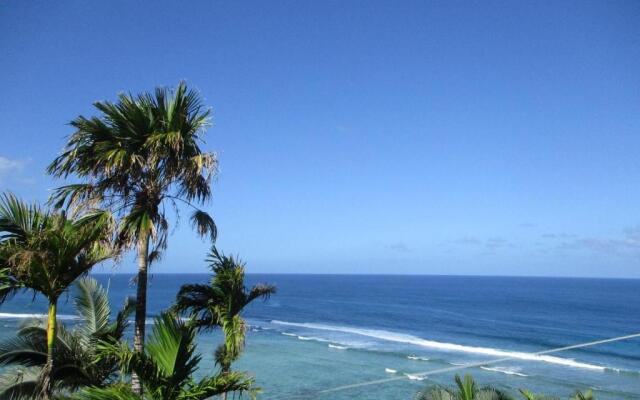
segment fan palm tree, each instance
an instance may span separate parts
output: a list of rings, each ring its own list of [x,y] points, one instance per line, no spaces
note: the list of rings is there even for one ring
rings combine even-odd
[[[471,375],[466,375],[462,379],[458,374],[455,377],[456,389],[448,388],[436,387],[428,389],[419,393],[415,400],[512,400],[511,396],[497,389],[490,387],[479,387]]]
[[[48,300],[47,341],[47,360],[42,376],[42,396],[48,398],[50,390],[50,373],[53,368],[54,352],[56,333],[56,313],[58,299],[76,279],[85,274],[95,265],[116,255],[111,246],[111,219],[109,213],[102,211],[89,211],[77,210],[69,215],[64,211],[57,213],[47,211],[35,204],[27,204],[10,194],[5,194],[0,197],[0,267],[2,267],[0,300],[3,300],[20,290],[29,290],[41,294]]]
[[[80,321],[72,330],[67,330],[61,323],[56,333],[53,368],[51,374],[55,391],[72,391],[88,385],[103,386],[113,381],[117,375],[118,365],[116,358],[103,358],[96,362],[98,341],[116,342],[122,339],[124,332],[128,325],[127,320],[133,311],[134,299],[127,299],[124,306],[112,321],[112,312],[106,291],[93,278],[83,278],[76,283],[77,292],[74,298],[74,302]],[[37,396],[38,372],[45,366],[47,359],[47,332],[38,321],[32,321],[19,330],[14,338],[0,342],[0,367],[14,367],[0,376],[0,382],[5,382],[0,393],[0,399],[31,399]]]
[[[117,343],[101,342],[101,357],[114,357],[119,360],[120,366],[125,373],[137,373],[144,390],[142,395],[134,392],[129,385],[119,384],[104,388],[94,387],[86,388],[72,397],[77,400],[202,400],[228,392],[245,393],[254,394],[257,390],[252,387],[254,381],[241,372],[231,372],[195,381],[192,376],[198,367],[201,357],[196,351],[195,338],[197,329],[191,324],[187,324],[169,313],[162,313],[156,320],[143,352],[134,351],[124,342]]]
[[[120,94],[116,103],[106,101],[93,103],[101,115],[89,118],[80,115],[70,123],[77,130],[70,137],[62,154],[49,165],[48,172],[58,177],[66,177],[71,174],[84,179],[84,183],[64,186],[56,190],[51,200],[59,206],[69,202],[97,202],[121,216],[119,242],[123,247],[136,246],[138,263],[134,348],[139,352],[144,348],[146,307],[147,273],[149,265],[166,246],[168,222],[165,210],[168,205],[178,212],[177,202],[193,209],[191,220],[200,235],[209,235],[215,241],[216,227],[212,218],[193,203],[202,204],[211,197],[210,182],[218,167],[215,154],[201,151],[200,146],[205,129],[209,125],[210,110],[204,108],[199,93],[188,89],[182,81],[174,92],[165,88],[157,88],[154,93],[145,93],[138,95]],[[134,390],[139,392],[140,387],[134,374],[133,381]]]
[[[181,287],[177,296],[174,310],[191,315],[191,322],[198,330],[207,330],[220,327],[224,335],[224,342],[216,352],[216,360],[223,372],[230,371],[231,363],[239,357],[244,347],[246,330],[246,324],[241,315],[244,308],[256,299],[267,299],[276,292],[275,286],[263,283],[255,285],[250,289],[245,288],[245,263],[235,257],[221,254],[214,245],[207,259],[210,268],[214,274],[209,285],[203,284],[188,284]]]

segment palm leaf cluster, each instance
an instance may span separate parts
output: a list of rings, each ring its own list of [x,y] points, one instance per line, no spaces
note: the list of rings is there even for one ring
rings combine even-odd
[[[205,201],[211,197],[210,181],[217,169],[217,159],[215,154],[201,151],[202,136],[209,123],[210,111],[203,106],[200,96],[195,90],[188,90],[183,81],[174,92],[164,88],[157,88],[154,93],[144,93],[140,95],[120,94],[117,102],[102,101],[93,104],[101,116],[89,117],[79,116],[70,123],[77,130],[70,137],[63,152],[48,166],[48,171],[55,176],[67,177],[71,174],[86,179],[84,183],[63,186],[56,191],[52,199],[61,207],[65,202],[97,202],[123,216],[120,232],[120,240],[136,243],[143,235],[150,234],[160,249],[166,247],[167,222],[165,208],[165,200],[174,206],[176,201],[188,203]],[[209,234],[215,239],[216,233],[215,225],[207,213],[194,207],[191,219],[201,234]]]
[[[36,204],[26,204],[11,194],[5,194],[0,197],[0,302],[21,290],[30,290],[43,295],[49,302],[48,317],[46,330],[47,362],[41,373],[41,379],[38,380],[43,397],[48,398],[53,386],[52,378],[57,321],[57,303],[59,298],[77,278],[88,273],[93,266],[115,256],[116,252],[111,245],[113,221],[109,212],[89,209],[85,206],[65,211],[54,212],[43,209]]]
[[[137,351],[143,351],[145,334],[147,278],[149,264],[158,259],[167,244],[168,227],[167,208],[171,208],[179,215],[178,202],[192,208],[191,221],[200,235],[208,235],[215,241],[217,230],[214,221],[206,212],[198,208],[194,203],[204,203],[212,196],[210,182],[217,169],[217,159],[214,153],[204,152],[200,147],[205,130],[209,124],[210,110],[205,108],[199,94],[181,82],[175,91],[158,87],[154,92],[135,95],[121,93],[116,102],[102,101],[93,104],[100,115],[91,117],[79,116],[70,123],[76,130],[70,137],[62,153],[48,166],[48,173],[58,177],[78,176],[83,182],[60,187],[51,198],[58,207],[79,203],[99,204],[111,210],[120,217],[118,244],[123,247],[136,246],[138,253],[138,266],[134,344]],[[136,374],[133,385],[140,391]]]
[[[88,385],[105,385],[115,380],[119,372],[117,359],[110,357],[104,357],[98,360],[98,342],[114,343],[121,340],[128,325],[127,319],[133,310],[133,299],[127,299],[123,308],[113,317],[106,292],[93,278],[85,278],[76,283],[77,290],[73,301],[80,320],[71,330],[60,324],[56,333],[53,366],[51,377],[54,392],[59,393],[73,391]],[[0,343],[0,365],[9,369],[0,378],[2,385],[0,399],[31,399],[37,397],[40,372],[47,364],[47,331],[40,321],[28,321],[17,333],[15,337]]]
[[[433,387],[419,393],[415,400],[512,400],[510,396],[500,390],[490,387],[479,387],[471,375],[466,375],[462,378],[456,374],[455,379],[456,388],[440,387]]]
[[[20,290],[30,290],[43,294],[49,299],[58,299],[72,282],[89,271],[91,267],[114,256],[115,252],[111,246],[111,229],[113,222],[110,213],[99,210],[77,210],[72,213],[46,211],[36,204],[27,204],[11,194],[3,194],[0,198],[0,272],[0,300],[4,300]]]
[[[514,400],[515,398],[505,392],[490,386],[486,386],[480,387],[471,375],[465,375],[463,379],[457,374],[454,379],[455,383],[455,387],[448,387],[436,386],[428,388],[418,393],[414,400]],[[559,398],[542,394],[537,394],[521,388],[519,391],[523,400],[559,400]],[[578,391],[568,400],[596,400],[591,390],[584,392]]]
[[[100,357],[117,358],[124,373],[136,373],[141,381],[144,395],[140,395],[133,391],[130,385],[116,385],[105,388],[93,387],[87,388],[74,396],[75,399],[116,400],[133,399],[162,400],[194,400],[205,399],[228,392],[245,393],[254,394],[253,380],[241,372],[232,372],[204,378],[198,381],[192,378],[201,360],[201,356],[197,354],[195,342],[196,328],[192,325],[184,322],[170,313],[164,313],[156,318],[152,332],[147,340],[144,352],[136,352],[123,342],[115,343],[101,342],[100,347]]]
[[[239,357],[244,347],[246,332],[246,324],[241,314],[245,307],[258,298],[267,299],[276,292],[275,286],[263,283],[257,284],[248,289],[245,285],[245,263],[236,257],[224,255],[213,246],[207,260],[209,267],[214,274],[209,284],[193,284],[183,285],[178,293],[174,307],[176,311],[190,315],[192,324],[199,330],[208,330],[218,327],[222,329],[226,341],[216,350],[216,360],[225,372],[229,370],[231,363]]]
[[[79,116],[69,124],[76,130],[69,138],[62,152],[47,168],[54,177],[77,177],[81,182],[59,187],[50,198],[51,210],[23,202],[10,194],[0,195],[0,303],[18,292],[29,290],[44,295],[50,304],[46,325],[32,324],[22,327],[14,338],[0,345],[0,364],[11,366],[10,373],[0,376],[4,395],[46,399],[70,395],[80,398],[113,399],[202,399],[229,391],[254,393],[253,381],[244,374],[230,371],[230,366],[243,349],[246,326],[240,315],[243,308],[256,298],[266,298],[276,290],[270,285],[258,285],[248,290],[244,286],[244,264],[233,258],[223,256],[214,249],[212,267],[216,275],[210,287],[195,287],[184,291],[185,298],[193,295],[193,302],[177,309],[194,313],[196,323],[185,324],[170,313],[159,317],[145,349],[147,270],[166,247],[169,228],[168,212],[173,210],[177,217],[184,206],[191,209],[191,222],[199,235],[216,239],[218,229],[210,215],[197,207],[211,197],[211,181],[217,170],[217,159],[214,153],[202,151],[203,136],[210,120],[210,110],[204,107],[200,95],[181,82],[175,90],[163,88],[137,95],[120,94],[116,102],[103,101],[94,103],[98,115],[90,117]],[[111,322],[111,311],[104,291],[92,280],[80,281],[75,304],[83,322],[71,329],[57,323],[57,301],[78,278],[88,273],[94,265],[117,256],[130,246],[137,249],[138,268],[133,351],[122,339],[131,302]],[[220,326],[225,334],[225,342],[217,352],[222,371],[218,375],[195,381],[192,377],[201,359],[195,351],[195,334],[200,328]],[[201,304],[197,304],[198,290],[202,290]]]

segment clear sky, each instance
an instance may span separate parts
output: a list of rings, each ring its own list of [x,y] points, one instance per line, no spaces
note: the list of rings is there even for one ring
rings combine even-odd
[[[80,114],[91,115],[93,100],[113,100],[117,92],[147,90],[159,85],[175,85],[182,78],[198,89],[214,111],[214,126],[208,131],[206,148],[218,152],[222,168],[214,187],[215,199],[207,207],[217,220],[220,232],[218,244],[225,252],[240,253],[251,272],[470,274],[640,277],[640,1],[415,1],[338,1],[172,2],[3,1],[0,5],[0,136],[0,190],[9,189],[28,199],[45,199],[55,182],[44,175],[45,166],[60,150],[71,129],[66,123]],[[168,252],[155,272],[204,272],[203,257],[208,245],[197,238],[184,220],[170,239]],[[134,263],[129,255],[117,271],[133,271]]]

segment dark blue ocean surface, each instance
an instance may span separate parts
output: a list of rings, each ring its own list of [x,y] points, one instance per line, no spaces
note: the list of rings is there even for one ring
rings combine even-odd
[[[543,355],[536,352],[640,332],[640,280],[438,276],[288,275],[256,275],[248,275],[251,283],[266,281],[277,285],[279,293],[267,302],[253,305],[244,314],[251,325],[246,352],[236,367],[254,373],[266,399],[302,398],[319,399],[410,399],[421,388],[434,383],[451,383],[454,373],[471,373],[483,384],[493,384],[512,391],[524,387],[565,397],[577,389],[593,388],[601,399],[640,399],[640,338]],[[181,284],[208,281],[208,275],[165,274],[153,276],[150,281],[148,312],[150,317],[169,306]],[[0,307],[0,336],[10,336],[28,314],[47,312],[43,301],[22,295]],[[108,288],[112,304],[117,305],[136,291],[128,275],[95,275]],[[215,369],[212,357],[213,349],[220,339],[219,333],[200,335],[200,348],[206,362],[203,373]],[[328,393],[320,392],[336,387],[387,378],[399,378],[374,385],[355,387]],[[456,371],[448,370],[460,365],[494,360],[508,357],[505,361]],[[74,314],[71,302],[62,299],[59,312],[63,317]],[[424,375],[415,374],[442,369],[449,371]]]

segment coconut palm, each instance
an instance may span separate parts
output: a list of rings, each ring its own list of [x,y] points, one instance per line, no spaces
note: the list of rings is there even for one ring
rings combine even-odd
[[[199,400],[229,392],[254,394],[257,390],[252,388],[253,380],[241,372],[231,372],[203,378],[197,382],[192,376],[198,367],[201,357],[196,351],[195,338],[197,329],[191,324],[186,323],[170,313],[162,313],[156,320],[143,352],[134,351],[124,342],[117,343],[101,342],[101,357],[114,357],[119,360],[120,366],[125,373],[137,373],[143,388],[143,395],[134,392],[129,385],[119,384],[104,388],[94,387],[87,388],[72,397],[78,400]]]
[[[101,211],[76,210],[68,215],[65,211],[56,213],[45,210],[35,204],[27,204],[10,194],[5,194],[0,197],[0,267],[4,268],[0,275],[2,291],[0,295],[3,300],[20,290],[30,290],[43,295],[48,301],[47,340],[47,362],[43,371],[41,384],[43,397],[48,397],[50,390],[50,373],[53,368],[56,327],[57,301],[75,280],[89,271],[93,266],[114,256],[110,241],[111,214]]]
[[[479,387],[471,375],[466,375],[462,379],[459,375],[455,376],[456,389],[438,387],[430,388],[419,393],[415,400],[512,400],[512,397],[497,389],[490,387]]]
[[[51,375],[53,383],[53,389],[57,392],[73,391],[88,385],[103,386],[113,381],[117,377],[118,364],[116,358],[103,358],[96,362],[97,352],[97,345],[99,341],[115,342],[121,340],[128,325],[127,320],[133,311],[134,299],[127,299],[124,306],[113,319],[106,291],[93,278],[83,278],[76,283],[77,290],[73,300],[80,321],[70,331],[60,324],[56,334],[54,360]],[[4,382],[0,394],[0,398],[29,399],[36,397],[37,393],[39,371],[45,366],[47,359],[47,347],[46,330],[39,321],[30,321],[18,331],[15,337],[0,343],[0,366],[13,367],[0,376],[0,382]]]
[[[193,203],[202,204],[211,197],[210,181],[217,168],[216,155],[200,150],[201,138],[209,122],[210,110],[205,109],[198,93],[188,89],[183,81],[174,92],[165,88],[157,88],[154,93],[145,93],[138,95],[120,94],[116,103],[106,101],[93,103],[100,116],[88,118],[80,115],[70,123],[77,130],[70,137],[62,154],[49,165],[48,172],[59,177],[74,175],[84,179],[83,183],[64,186],[56,190],[52,200],[57,206],[68,202],[96,202],[112,210],[121,217],[119,243],[123,246],[136,246],[138,265],[134,347],[138,352],[144,348],[146,308],[147,274],[149,263],[156,259],[166,246],[168,224],[166,208],[171,207],[178,213],[178,202],[194,210],[190,219],[200,235],[209,235],[215,241],[216,227],[212,218]],[[134,375],[133,386],[136,391],[141,390]]]
[[[232,362],[239,357],[244,347],[246,330],[246,324],[241,315],[244,308],[256,299],[267,299],[276,292],[275,286],[267,284],[256,284],[248,290],[245,286],[245,263],[235,257],[222,254],[213,246],[207,260],[209,267],[214,274],[209,285],[203,284],[191,284],[183,285],[179,291],[174,307],[176,311],[191,315],[191,323],[200,330],[208,330],[218,327],[222,328],[224,336],[224,342],[216,352],[216,359],[223,372],[229,371]]]

